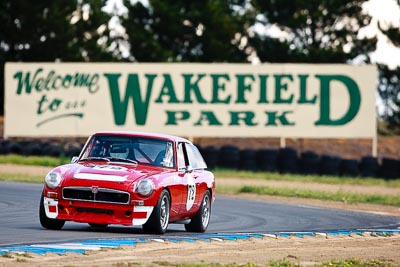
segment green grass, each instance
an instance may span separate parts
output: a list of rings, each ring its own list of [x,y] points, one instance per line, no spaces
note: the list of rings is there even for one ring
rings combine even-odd
[[[394,180],[387,180],[376,178],[354,177],[321,176],[317,175],[307,175],[289,174],[285,174],[266,172],[259,172],[243,171],[224,169],[217,169],[213,171],[215,177],[220,178],[240,178],[245,180],[248,179],[271,180],[287,181],[308,182],[312,182],[328,184],[343,184],[370,185],[377,185],[395,187],[400,187],[400,179]]]
[[[0,158],[0,164],[12,164],[23,165],[44,166],[51,166],[51,167],[65,164],[69,163],[71,159],[69,159],[65,157],[59,157],[59,158],[44,156],[32,156],[10,155],[1,155]]]
[[[44,181],[45,176],[37,176],[21,174],[16,174],[0,173],[0,181],[8,181],[19,182],[38,183],[43,183]]]
[[[396,206],[400,207],[400,194],[395,196],[391,195],[379,195],[359,194],[340,191],[336,192],[317,191],[299,188],[267,187],[269,186],[243,186],[239,187],[229,186],[218,187],[217,185],[217,192],[220,193],[240,194],[241,193],[252,193],[260,195],[282,196],[287,197],[294,197],[325,200],[344,202],[347,203],[359,203],[380,204],[385,205]]]

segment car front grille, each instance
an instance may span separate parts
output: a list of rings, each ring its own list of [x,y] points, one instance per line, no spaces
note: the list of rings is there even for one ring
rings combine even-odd
[[[123,204],[129,204],[130,196],[128,192],[104,188],[95,188],[95,190],[91,187],[65,187],[62,191],[63,195],[63,199],[68,200],[76,200],[92,202],[110,203]]]

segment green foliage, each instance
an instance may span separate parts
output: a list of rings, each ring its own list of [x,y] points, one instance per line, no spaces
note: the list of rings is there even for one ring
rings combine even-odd
[[[151,8],[145,7],[139,1],[133,4],[128,0],[123,2],[128,9],[128,16],[122,18],[122,24],[127,30],[131,54],[137,61],[202,62],[245,62],[247,56],[243,49],[239,48],[234,42],[235,36],[244,34],[252,22],[252,18],[248,16],[246,12],[242,13],[236,12],[234,8],[243,8],[246,1],[240,0],[212,1],[214,0],[200,1],[172,0],[149,0]]]
[[[400,133],[400,66],[393,70],[384,65],[378,65],[379,71],[379,78],[378,91],[383,101],[384,108],[384,112],[381,116],[388,124],[388,129],[395,133]],[[398,37],[400,42],[400,32]]]
[[[361,13],[361,4],[366,1],[345,0],[322,1],[314,0],[305,0],[299,1],[283,0],[279,1],[271,0],[253,0],[252,2],[265,19],[260,19],[258,23],[265,24],[273,24],[287,33],[287,38],[274,39],[266,36],[256,36],[251,39],[251,43],[256,49],[258,55],[262,61],[275,62],[296,62],[319,63],[344,63],[360,54],[367,56],[367,53],[374,50],[376,41],[375,39],[365,40],[358,40],[357,35],[360,28],[369,24],[370,18]],[[353,23],[346,23],[351,19]]]
[[[14,62],[18,61],[31,62],[72,61],[109,61],[114,60],[112,56],[106,49],[109,39],[105,39],[103,46],[98,44],[98,39],[103,36],[108,34],[108,24],[109,16],[100,10],[104,6],[104,1],[91,0],[83,0],[79,1],[73,0],[47,0],[35,1],[13,0],[2,0],[0,3],[0,24],[2,28],[0,36],[0,114],[3,114],[4,98],[4,63],[10,61]],[[87,18],[85,11],[88,6],[90,7]],[[102,32],[98,31],[101,25],[105,30]]]

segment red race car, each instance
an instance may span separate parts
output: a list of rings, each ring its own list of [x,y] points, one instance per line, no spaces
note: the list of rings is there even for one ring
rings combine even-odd
[[[195,232],[205,232],[209,223],[211,212],[211,206],[215,198],[215,182],[214,175],[206,169],[206,164],[197,148],[189,141],[183,138],[167,135],[132,132],[99,132],[89,137],[79,156],[72,159],[71,164],[59,166],[50,171],[45,178],[45,183],[40,203],[39,213],[41,226],[48,229],[61,229],[67,221],[86,223],[94,227],[105,227],[110,224],[130,225],[141,225],[145,233],[162,234],[166,231],[169,223],[184,223],[186,231]]]

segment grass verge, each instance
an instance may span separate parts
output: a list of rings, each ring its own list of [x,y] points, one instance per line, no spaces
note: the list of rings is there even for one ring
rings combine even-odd
[[[232,188],[230,193],[254,193],[260,195],[282,196],[287,197],[293,197],[324,200],[335,201],[350,203],[360,203],[377,204],[395,206],[400,207],[400,195],[393,196],[391,195],[373,195],[359,194],[340,191],[334,192],[317,191],[299,188],[283,188],[279,187],[257,186],[243,186],[239,188]],[[229,191],[229,187],[223,190]]]
[[[311,175],[289,174],[285,174],[266,172],[260,172],[242,171],[226,169],[217,169],[213,171],[215,177],[222,178],[240,178],[245,180],[248,179],[273,180],[288,181],[308,182],[312,182],[328,184],[344,184],[365,185],[376,185],[392,187],[400,187],[400,179],[394,180],[386,180],[377,178],[357,177],[349,177],[327,176]]]
[[[16,155],[10,154],[12,155],[1,155],[0,158],[0,164],[11,164],[22,165],[43,166],[56,166],[66,164],[70,162],[70,159],[63,157],[55,158],[57,157],[39,156],[26,156]]]
[[[37,176],[21,174],[7,173],[0,173],[0,181],[24,182],[33,183],[43,183],[44,181],[44,176]]]

